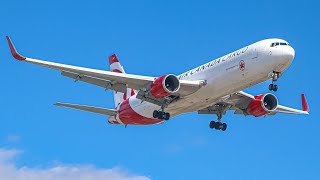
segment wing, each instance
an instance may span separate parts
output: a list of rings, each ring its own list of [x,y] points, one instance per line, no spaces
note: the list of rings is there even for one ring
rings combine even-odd
[[[306,98],[304,94],[301,94],[302,102],[302,110],[295,109],[288,107],[280,105],[278,105],[277,110],[276,108],[277,113],[281,113],[294,114],[309,114],[309,109],[308,104]]]
[[[141,90],[152,84],[152,82],[157,78],[153,77],[119,73],[87,68],[74,66],[40,60],[30,58],[22,56],[17,52],[12,42],[8,36],[6,36],[12,54],[15,59],[22,61],[61,71],[62,75],[78,80],[93,84],[102,87],[122,92],[126,92],[125,91],[127,87],[138,90]],[[180,80],[180,89],[177,94],[177,96],[185,96],[193,93],[198,90],[204,85],[204,81],[194,81]]]
[[[248,107],[251,101],[253,101],[256,97],[252,95],[241,91],[224,97],[219,100],[218,102],[213,105],[198,111],[199,114],[212,114],[223,115],[229,110],[235,110],[234,114],[237,114],[250,115],[248,112]],[[295,114],[309,114],[309,108],[304,94],[301,95],[302,101],[302,110],[292,108],[281,105],[278,105],[276,109],[273,111],[265,115],[273,115],[278,113]]]

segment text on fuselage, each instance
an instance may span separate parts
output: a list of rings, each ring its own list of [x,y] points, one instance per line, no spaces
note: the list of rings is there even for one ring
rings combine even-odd
[[[248,46],[232,53],[226,55],[210,62],[198,67],[191,70],[178,76],[178,79],[182,79],[186,78],[186,77],[202,71],[209,68],[217,65],[221,62],[224,62],[233,59],[235,57],[245,53],[248,50],[249,46]]]

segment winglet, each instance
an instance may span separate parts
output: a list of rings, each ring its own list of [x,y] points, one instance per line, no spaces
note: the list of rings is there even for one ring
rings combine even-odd
[[[8,45],[9,45],[12,56],[16,59],[22,61],[26,59],[26,58],[20,55],[16,50],[9,36],[6,36],[7,42],[8,40]]]
[[[309,108],[306,98],[304,94],[301,94],[302,102],[302,107],[303,111],[308,112],[309,112]]]

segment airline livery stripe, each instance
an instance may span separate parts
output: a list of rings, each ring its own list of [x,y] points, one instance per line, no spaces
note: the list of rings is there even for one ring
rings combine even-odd
[[[114,63],[110,65],[110,69],[112,70],[113,69],[118,69],[124,72],[123,68],[120,63],[121,62],[114,62]]]
[[[123,72],[117,69],[113,69],[112,72],[121,73]]]

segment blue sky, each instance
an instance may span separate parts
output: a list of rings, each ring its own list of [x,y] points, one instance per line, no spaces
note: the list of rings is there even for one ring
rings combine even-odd
[[[91,178],[99,179],[93,175],[100,170],[114,170],[122,178],[105,177],[104,179],[134,178],[159,180],[166,179],[284,179],[319,179],[320,157],[320,143],[318,139],[320,135],[318,82],[320,26],[319,2],[315,1],[207,1],[114,1],[43,1],[37,0],[23,1],[12,0],[0,2],[0,68],[1,86],[0,167],[16,166],[10,173],[19,174],[22,166],[35,174],[43,172],[50,174],[52,168],[59,167],[75,167],[80,169],[87,165],[92,168],[87,171]],[[260,118],[237,116],[229,113],[222,119],[229,124],[227,132],[213,131],[208,128],[208,122],[217,118],[210,115],[185,114],[174,118],[165,124],[146,127],[124,127],[107,124],[107,117],[53,106],[57,101],[99,106],[113,108],[112,93],[91,85],[80,83],[75,83],[70,79],[60,76],[59,72],[29,64],[13,61],[6,43],[5,35],[10,35],[20,53],[31,57],[75,65],[108,70],[107,56],[116,52],[128,73],[157,76],[167,73],[179,74],[204,63],[259,40],[275,37],[285,39],[295,48],[296,56],[291,66],[278,81],[279,90],[276,94],[281,104],[297,108],[301,107],[300,93],[306,93],[311,112],[309,116],[282,115]],[[245,91],[253,94],[266,93],[269,82],[264,82]],[[80,179],[76,171],[71,178]],[[0,177],[7,178],[3,173],[0,168]],[[65,175],[69,170],[65,168],[61,174]]]

